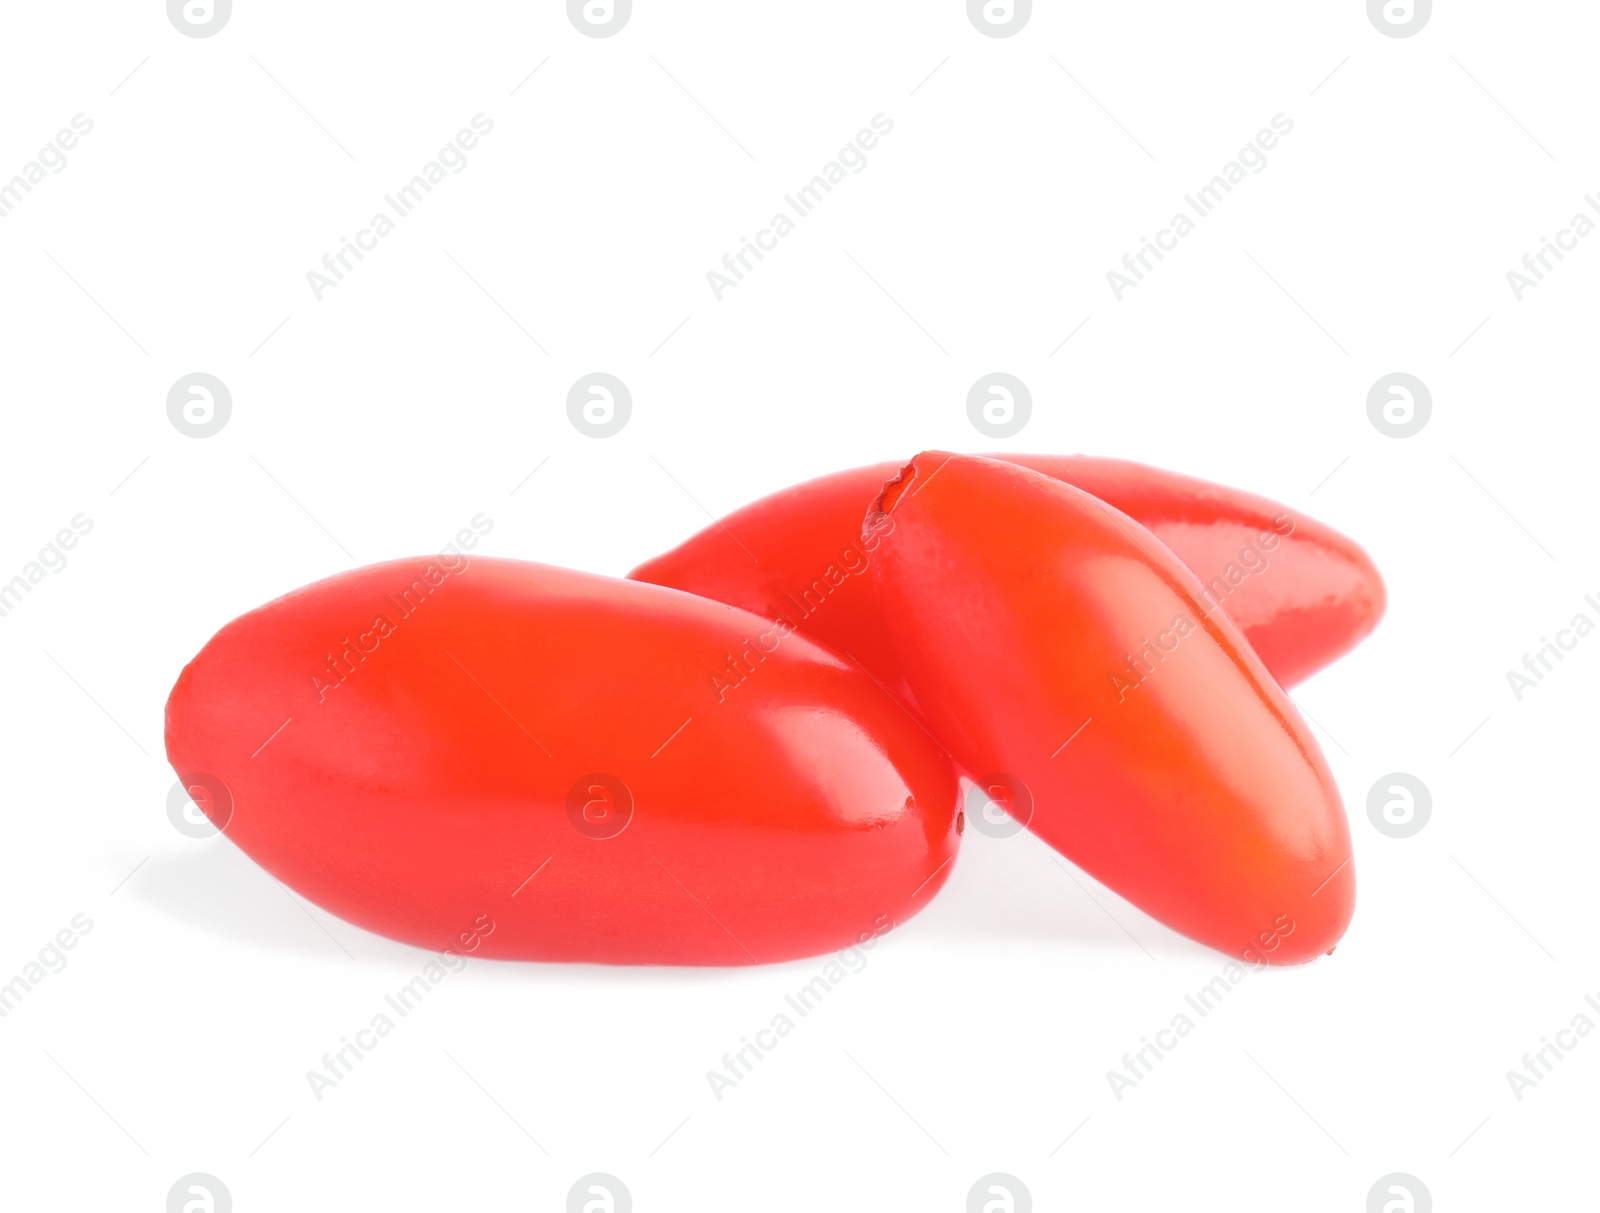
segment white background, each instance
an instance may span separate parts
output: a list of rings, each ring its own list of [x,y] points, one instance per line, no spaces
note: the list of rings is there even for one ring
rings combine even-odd
[[[1044,4],[1015,37],[980,37],[959,3],[639,4],[614,38],[580,37],[558,3],[239,3],[215,37],[180,37],[155,0],[6,6],[0,38],[0,180],[10,177],[80,111],[95,128],[0,224],[1,579],[10,579],[80,511],[94,530],[0,625],[7,796],[0,862],[0,982],[15,976],[79,912],[94,929],[0,1024],[0,1181],[8,1207],[160,1211],[177,1176],[203,1170],[224,1180],[238,1210],[559,1209],[580,1174],[614,1173],[644,1210],[961,1209],[980,1174],[1013,1173],[1043,1209],[1351,1210],[1387,1172],[1415,1174],[1440,1210],[1574,1207],[1594,1144],[1600,1036],[1588,1038],[1519,1103],[1504,1075],[1600,993],[1595,921],[1594,637],[1518,703],[1505,674],[1600,592],[1594,536],[1596,237],[1517,302],[1505,275],[1600,190],[1593,126],[1593,5],[1449,2],[1412,38],[1380,36],[1359,3]],[[1253,976],[1120,1103],[1105,1076],[1225,965],[1066,867],[1030,835],[997,841],[970,830],[948,887],[719,1103],[704,1076],[821,969],[822,959],[731,972],[473,962],[318,1103],[304,1076],[428,960],[288,896],[224,838],[186,839],[167,822],[161,707],[178,670],[225,621],[291,588],[362,563],[438,549],[480,511],[495,521],[480,551],[619,575],[733,507],[801,478],[932,447],[1122,455],[1256,490],[1330,522],[1367,545],[1388,580],[1390,613],[1366,645],[1294,692],[1317,726],[1351,814],[1360,892],[1354,924],[1333,958]],[[1104,277],[1279,112],[1294,132],[1122,303]],[[494,133],[321,303],[305,277],[478,112]],[[895,131],[720,304],[704,277],[879,112]],[[967,387],[997,369],[1030,385],[1034,415],[1017,438],[986,440],[965,417]],[[1412,839],[1385,838],[1366,819],[1367,789],[1389,771],[1414,773],[1433,793],[1433,819]],[[634,415],[615,438],[581,436],[564,413],[569,384],[600,369],[630,386]],[[1367,388],[1396,369],[1427,382],[1434,414],[1415,438],[1386,438],[1366,418]],[[167,421],[167,388],[192,370],[220,376],[234,399],[226,429],[195,441]]]

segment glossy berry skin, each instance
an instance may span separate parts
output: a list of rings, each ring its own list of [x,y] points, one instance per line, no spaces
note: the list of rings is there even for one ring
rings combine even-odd
[[[855,944],[907,919],[941,887],[957,846],[957,779],[948,759],[904,710],[846,660],[736,608],[662,588],[518,561],[438,556],[372,565],[307,586],[227,624],[182,672],[166,706],[167,755],[186,786],[206,787],[201,806],[247,854],[290,887],[348,921],[417,946],[508,958],[629,964],[738,965],[803,957]]]
[[[869,528],[883,511],[896,523],[879,543],[872,574],[902,668],[936,737],[1037,834],[1101,881],[1170,927],[1233,956],[1272,963],[1301,963],[1333,948],[1351,919],[1355,888],[1348,827],[1333,778],[1305,722],[1229,618],[1209,608],[1195,575],[1146,530],[1095,497],[1012,464],[933,451],[916,457],[867,516]]]
[[[993,455],[1081,488],[1144,524],[1207,584],[1214,599],[1242,630],[1282,686],[1293,686],[1346,652],[1374,628],[1385,607],[1384,583],[1361,547],[1333,529],[1265,498],[1136,463],[1085,456]],[[861,531],[862,512],[900,465],[885,463],[835,473],[788,488],[742,508],[632,571],[628,577],[715,598],[771,618],[785,618],[810,638],[849,652],[903,700],[913,698],[894,662],[885,624],[862,571],[868,568],[881,536]]]
[[[1329,526],[1261,496],[1128,461],[1081,456],[1006,455],[998,457],[1078,487],[1138,521],[1166,545],[1199,577],[1208,595],[1245,634],[1257,654],[1282,686],[1291,688],[1347,652],[1374,630],[1386,608],[1385,584],[1368,554],[1355,542]]]

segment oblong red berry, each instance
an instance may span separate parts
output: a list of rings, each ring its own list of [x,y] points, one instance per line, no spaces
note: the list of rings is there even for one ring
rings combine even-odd
[[[1375,627],[1385,608],[1385,587],[1369,556],[1353,541],[1314,519],[1256,495],[1136,463],[1095,457],[1012,454],[992,457],[1019,464],[1087,491],[1142,523],[1194,570],[1213,601],[1238,624],[1281,685],[1292,686],[1347,652]],[[682,589],[794,624],[808,637],[850,653],[902,699],[913,698],[894,662],[885,624],[864,573],[881,536],[860,531],[862,512],[899,465],[886,463],[842,471],[793,486],[743,507],[633,570],[629,578]]]
[[[516,561],[443,558],[391,561],[319,581],[226,625],[182,672],[166,706],[167,755],[185,783],[218,779],[230,793],[226,835],[288,886],[349,921],[408,943],[509,958],[618,963],[728,965],[781,960],[839,949],[906,919],[942,885],[957,847],[956,777],[950,761],[900,706],[847,660],[748,612],[669,589]]]
[[[1335,782],[1307,725],[1231,620],[1208,603],[1194,574],[1143,527],[1089,494],[1010,463],[930,451],[916,457],[882,492],[865,524],[884,535],[873,562],[874,581],[898,659],[931,730],[969,772],[997,772],[1021,781],[1032,797],[1028,827],[1108,886],[1170,927],[1232,955],[1278,963],[1303,962],[1333,947],[1353,913],[1355,887],[1348,826]]]

